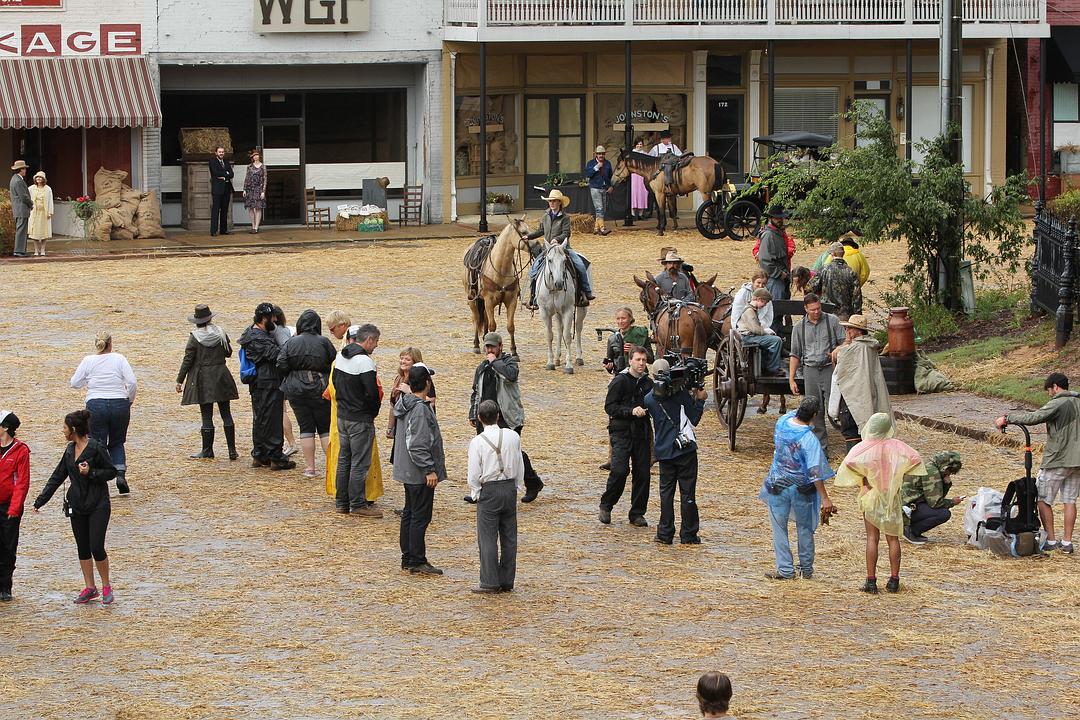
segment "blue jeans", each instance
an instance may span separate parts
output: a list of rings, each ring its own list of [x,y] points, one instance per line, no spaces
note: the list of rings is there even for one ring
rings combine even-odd
[[[590,197],[593,205],[595,217],[601,220],[603,220],[605,216],[605,210],[604,212],[606,189],[590,188]]]
[[[592,295],[592,289],[590,277],[583,258],[573,249],[569,249],[568,252],[569,257],[575,268],[582,292],[586,296]],[[533,295],[535,298],[535,283],[538,276],[545,263],[545,259],[543,255],[539,255],[534,258],[530,267],[529,274],[530,283],[533,290]]]
[[[130,420],[131,402],[125,398],[102,399],[87,400],[86,407],[91,414],[90,427],[90,436],[107,447],[112,463],[121,474],[126,470],[126,455],[124,446]]]
[[[761,348],[764,353],[763,364],[767,372],[772,373],[779,371],[781,362],[781,352],[783,341],[778,335],[747,335],[742,337],[742,342],[744,346]]]
[[[795,573],[789,539],[788,528],[789,518],[793,513],[795,519],[800,569],[804,577],[812,576],[815,552],[814,535],[819,519],[820,498],[816,491],[812,494],[799,493],[798,486],[793,485],[786,488],[778,495],[773,495],[764,490],[761,496],[768,506],[772,530],[777,572],[786,577],[794,577]]]

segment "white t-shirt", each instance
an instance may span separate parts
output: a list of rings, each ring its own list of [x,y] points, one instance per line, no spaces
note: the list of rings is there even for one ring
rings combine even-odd
[[[658,143],[650,152],[649,154],[655,157],[668,153],[672,153],[677,156],[681,156],[682,152],[676,145],[672,144],[666,145],[662,143]]]
[[[77,389],[85,387],[88,389],[86,399],[127,399],[133,402],[136,392],[136,378],[130,365],[122,354],[114,353],[88,355],[83,358],[70,381],[70,386]]]

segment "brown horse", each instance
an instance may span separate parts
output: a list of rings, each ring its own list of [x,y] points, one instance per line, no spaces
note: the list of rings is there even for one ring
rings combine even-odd
[[[733,297],[730,293],[725,293],[715,287],[716,274],[706,281],[698,282],[695,289],[696,300],[709,312],[714,325],[714,338],[710,343],[710,347],[715,350],[718,348],[720,338],[727,336],[732,324],[731,312]]]
[[[613,183],[618,184],[626,180],[632,172],[642,176],[655,195],[658,215],[658,234],[662,236],[666,227],[668,202],[670,198],[674,208],[674,196],[684,196],[696,190],[703,195],[709,195],[713,190],[721,188],[726,182],[726,177],[723,167],[709,156],[695,156],[685,166],[675,169],[672,174],[672,187],[665,186],[665,178],[660,163],[660,159],[644,153],[621,149],[613,173]],[[677,230],[677,223],[673,212],[673,227]]]
[[[478,296],[468,301],[474,323],[474,352],[480,354],[480,339],[485,334],[496,330],[495,310],[501,304],[506,310],[506,330],[510,337],[510,351],[517,356],[514,318],[519,292],[519,279],[529,266],[529,250],[535,243],[522,238],[530,231],[524,217],[512,219],[499,235],[478,271],[480,275]],[[470,269],[463,265],[463,284],[468,298],[470,292]],[[522,261],[521,253],[527,255]]]
[[[661,302],[659,288],[650,273],[645,273],[647,279],[643,280],[634,275],[633,280],[641,289],[640,299],[645,310],[650,316],[654,339],[657,345],[657,356],[661,357],[668,352],[676,352],[685,357],[705,358],[713,332],[712,320],[705,310],[694,303],[672,302]]]

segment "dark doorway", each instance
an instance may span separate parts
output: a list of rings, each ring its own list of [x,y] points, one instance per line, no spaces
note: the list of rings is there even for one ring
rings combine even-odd
[[[551,174],[560,172],[572,177],[579,177],[583,170],[584,158],[584,96],[526,96],[525,129],[526,138],[525,153],[525,208],[541,208],[546,206],[532,187],[542,185]]]
[[[298,120],[263,120],[260,125],[260,144],[263,149],[263,159],[267,168],[266,208],[264,218],[265,224],[298,224],[303,221],[304,195],[302,164],[302,126]]]

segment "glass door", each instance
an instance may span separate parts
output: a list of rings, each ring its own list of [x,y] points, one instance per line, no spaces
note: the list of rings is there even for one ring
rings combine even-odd
[[[301,224],[304,218],[304,193],[302,163],[302,128],[298,121],[277,121],[263,120],[260,125],[260,144],[263,149],[263,160],[267,169],[266,207],[263,221],[267,224]]]
[[[708,153],[710,157],[721,164],[730,180],[734,182],[743,182],[743,95],[709,95],[708,100],[707,128],[708,140]]]
[[[890,96],[878,94],[868,95],[861,95],[857,94],[855,100],[869,104],[871,108],[871,112],[879,114],[887,119],[889,115]],[[855,128],[856,144],[857,147],[864,147],[870,144],[870,140],[860,136],[857,124]]]
[[[533,187],[543,185],[551,174],[562,172],[570,178],[580,177],[584,166],[584,98],[580,96],[526,96],[525,129],[526,138],[525,157],[525,208],[538,208],[547,207]]]

